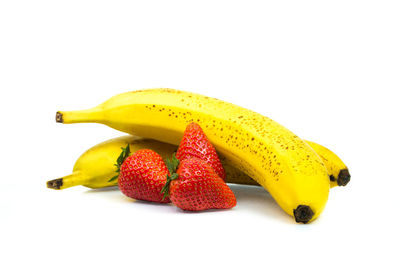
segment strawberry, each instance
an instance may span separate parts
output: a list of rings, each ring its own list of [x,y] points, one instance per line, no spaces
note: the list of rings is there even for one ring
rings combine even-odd
[[[193,157],[201,159],[208,163],[223,180],[226,178],[225,171],[222,165],[215,149],[213,145],[209,141],[207,137],[200,126],[196,123],[191,122],[186,128],[182,139],[179,146],[176,156],[180,161]]]
[[[129,156],[129,145],[128,148],[128,153],[123,151],[117,161],[116,165],[118,168],[117,173],[119,170],[118,181],[119,187],[123,194],[131,198],[156,202],[165,203],[170,202],[169,198],[164,198],[161,192],[162,187],[165,185],[169,172],[161,156],[155,152],[149,149],[145,149],[139,150],[130,156]]]
[[[171,202],[181,209],[191,211],[197,211],[209,209],[226,209],[234,207],[236,204],[236,199],[233,192],[231,190],[208,163],[200,159],[192,157],[179,162],[179,160],[173,157],[172,161],[167,161],[167,165],[171,172],[179,164],[179,166],[175,173],[168,177],[166,185],[163,187],[162,192],[167,196],[169,191],[169,195]]]

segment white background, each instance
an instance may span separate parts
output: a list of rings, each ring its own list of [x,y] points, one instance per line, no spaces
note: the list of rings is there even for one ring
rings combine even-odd
[[[398,1],[196,1],[0,1],[0,111],[1,116],[0,241],[0,266],[192,266],[334,266],[367,263],[382,266],[398,266],[399,230],[399,145],[400,33],[400,7]],[[60,191],[47,189],[44,182],[70,173],[74,163],[81,153],[93,145],[122,134],[105,126],[92,124],[64,125],[54,123],[55,111],[93,107],[118,93],[131,90],[158,87],[169,87],[208,95],[249,108],[272,118],[302,137],[321,143],[336,152],[350,168],[352,179],[347,187],[332,189],[326,209],[319,219],[309,225],[299,225],[283,212],[262,188],[232,186],[238,200],[237,206],[230,211],[183,213],[171,205],[159,205],[135,202],[126,198],[117,190],[90,190],[81,186]]]

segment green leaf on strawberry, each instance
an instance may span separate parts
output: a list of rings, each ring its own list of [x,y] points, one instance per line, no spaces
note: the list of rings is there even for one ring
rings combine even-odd
[[[128,143],[127,146],[125,148],[121,147],[122,151],[117,159],[116,164],[113,165],[117,167],[116,174],[117,172],[117,174],[111,178],[108,182],[112,182],[118,179],[118,178],[120,171],[121,166],[127,157],[129,157],[130,153],[130,147]]]
[[[163,187],[161,191],[164,195],[163,194],[163,199],[165,199],[169,194],[169,189],[171,181],[177,179],[178,177],[178,173],[177,175],[176,170],[179,165],[180,160],[176,158],[176,154],[174,153],[171,158],[172,159],[166,159],[166,165],[168,169],[170,174],[168,176],[167,174],[167,179],[166,183]]]

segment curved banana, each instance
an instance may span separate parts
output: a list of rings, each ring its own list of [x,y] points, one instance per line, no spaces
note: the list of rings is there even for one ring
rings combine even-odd
[[[330,187],[332,188],[338,186],[346,186],[349,182],[351,177],[349,171],[347,167],[341,159],[333,152],[327,148],[321,145],[311,141],[304,140],[319,156],[322,160],[328,172],[330,179]],[[224,166],[226,172],[227,178],[227,183],[232,183],[250,185],[260,185],[244,173],[236,169],[235,167],[225,163],[225,159],[221,157],[221,160]]]
[[[163,158],[170,157],[173,152],[176,151],[177,146],[148,139],[132,136],[123,136],[117,138],[111,139],[96,145],[89,149],[80,156],[74,165],[72,174],[56,179],[47,182],[47,187],[54,189],[63,189],[78,185],[82,185],[91,188],[99,188],[117,185],[117,181],[108,182],[116,173],[116,169],[115,165],[117,159],[121,152],[121,147],[125,147],[128,143],[132,152],[142,149],[151,149],[159,153]]]
[[[124,147],[130,143],[130,150],[133,154],[137,150],[146,148],[154,150],[165,159],[170,158],[173,152],[177,151],[177,146],[150,139],[146,139],[132,136],[124,136],[111,139],[94,146],[82,154],[75,163],[72,174],[46,182],[48,187],[54,189],[63,189],[74,186],[81,185],[91,188],[100,188],[117,185],[117,182],[109,182],[110,178],[114,176],[116,168],[114,165],[121,151],[121,147]],[[247,175],[228,163],[224,157],[220,157],[222,163],[227,175],[227,182],[236,184],[255,185],[260,185]],[[342,166],[345,164],[335,154],[322,146],[310,141],[305,141],[314,147],[317,146],[324,150],[324,154],[319,156],[324,160],[325,167],[327,165],[328,173],[332,176],[343,172]],[[337,181],[331,182],[331,187],[337,186]],[[328,159],[334,159],[329,162]]]
[[[56,121],[65,123],[92,122],[104,124],[121,131],[178,145],[187,124],[191,122],[196,122],[200,124],[210,141],[227,160],[251,177],[268,190],[272,196],[285,212],[295,217],[296,222],[308,223],[318,217],[324,208],[328,199],[330,184],[328,173],[321,159],[308,144],[284,127],[272,120],[257,113],[235,105],[212,98],[187,92],[169,89],[154,89],[129,92],[115,96],[95,108],[79,111],[57,112]]]

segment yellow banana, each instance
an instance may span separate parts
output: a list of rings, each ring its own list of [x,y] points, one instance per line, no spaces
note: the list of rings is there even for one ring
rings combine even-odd
[[[327,148],[314,142],[309,141],[305,140],[313,149],[320,157],[322,159],[327,170],[330,178],[330,187],[332,188],[338,186],[345,186],[350,180],[350,174],[348,169],[341,159],[337,155]],[[260,185],[247,175],[239,170],[233,166],[229,165],[224,157],[220,157],[225,169],[227,176],[227,182],[230,183],[250,185]]]
[[[173,152],[177,151],[177,146],[150,139],[146,139],[133,136],[121,136],[123,137],[114,138],[96,145],[85,152],[79,157],[74,166],[72,174],[46,182],[48,187],[54,189],[63,189],[74,186],[81,185],[91,188],[99,188],[111,186],[116,186],[116,181],[109,182],[110,178],[115,175],[116,168],[114,165],[118,156],[121,152],[121,147],[125,147],[128,143],[130,146],[130,150],[133,154],[137,150],[146,148],[154,150],[165,159],[170,158]],[[226,181],[230,183],[250,185],[260,185],[235,167],[227,163],[225,158],[221,156],[221,160],[227,175]],[[317,146],[325,149],[324,156],[320,155],[328,169],[329,175],[339,174],[342,170],[343,162],[329,150],[315,143],[307,141],[308,144],[312,143],[312,147]],[[328,158],[334,160],[331,162],[327,161]],[[336,186],[333,182],[330,187]]]
[[[309,141],[305,140],[305,142],[311,146],[315,152],[319,155],[323,162],[328,172],[330,179],[330,187],[332,188],[338,186],[346,186],[350,179],[350,174],[348,169],[341,159],[337,155],[327,148],[314,142]],[[224,157],[220,157],[225,169],[227,176],[227,182],[230,183],[250,185],[260,185],[247,175],[239,170],[233,166],[229,165]]]
[[[296,222],[308,223],[318,217],[323,210],[328,199],[330,183],[328,173],[322,160],[307,143],[281,125],[266,117],[241,107],[212,98],[187,92],[169,89],[153,89],[136,91],[117,95],[95,108],[79,111],[57,112],[56,121],[66,123],[77,123],[90,122],[101,123],[121,131],[177,145],[187,124],[191,122],[196,122],[200,124],[210,141],[223,156],[233,165],[244,172],[269,191],[272,196],[285,212],[295,217]]]
[[[124,136],[112,139],[111,139],[96,145],[85,152],[79,157],[74,166],[72,174],[56,179],[47,182],[47,187],[54,189],[63,189],[78,185],[82,185],[91,188],[99,188],[118,185],[116,181],[108,182],[116,173],[115,163],[117,158],[121,152],[121,147],[126,147],[127,144],[130,144],[130,148],[132,152],[146,148],[151,149],[159,153],[163,158],[170,157],[174,151],[176,151],[177,146],[149,139],[145,139],[133,136]]]

